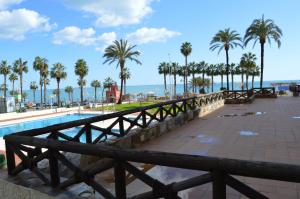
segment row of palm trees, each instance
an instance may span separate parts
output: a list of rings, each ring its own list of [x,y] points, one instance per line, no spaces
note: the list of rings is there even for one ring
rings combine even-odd
[[[241,71],[246,71],[246,80],[249,76],[250,72],[251,71],[256,71],[251,73],[255,74],[260,73],[260,89],[263,85],[264,59],[264,46],[266,42],[270,43],[273,39],[277,44],[279,48],[281,45],[281,40],[282,32],[280,28],[270,19],[265,19],[263,15],[262,18],[253,20],[252,24],[248,27],[246,31],[243,39],[237,31],[229,29],[221,30],[214,35],[210,43],[210,51],[218,50],[218,54],[223,50],[225,50],[226,60],[225,69],[223,65],[218,65],[219,69],[217,71],[216,66],[210,65],[209,67],[203,62],[196,66],[194,62],[188,63],[188,57],[192,52],[192,45],[188,42],[184,42],[181,46],[180,51],[185,58],[185,65],[180,67],[179,72],[176,68],[177,73],[182,74],[183,78],[184,88],[184,92],[188,92],[188,78],[189,74],[192,74],[192,79],[195,79],[195,71],[201,71],[202,75],[202,81],[204,81],[204,73],[212,77],[212,85],[213,83],[213,76],[220,74],[221,76],[221,83],[223,88],[223,76],[226,75],[226,89],[229,90],[229,76],[231,73],[232,81],[232,90],[233,88],[233,77],[234,73],[232,68],[233,66],[229,64],[229,50],[238,47],[243,48],[247,46],[250,41],[254,41],[254,46],[259,40],[261,51],[261,56],[260,70],[258,70],[255,63],[256,57],[253,53],[244,54],[240,63],[239,62],[239,67]],[[159,74],[164,74],[164,79],[165,91],[166,89],[166,74],[171,73],[174,75],[173,62],[171,65],[173,66],[168,66],[168,63],[164,62],[159,65]],[[192,91],[195,92],[195,86],[192,86]],[[246,81],[246,86],[248,89],[248,81]],[[174,86],[174,91],[176,91],[176,86]],[[208,67],[211,70],[207,70]],[[250,70],[249,67],[253,69]],[[242,84],[242,88],[244,87]],[[243,75],[242,80],[243,82]]]
[[[167,81],[166,83],[167,76],[172,76],[174,80],[174,95],[176,95],[177,81],[177,76],[182,77],[184,82],[188,81],[191,85],[192,91],[194,94],[196,91],[196,86],[193,82],[197,82],[199,85],[199,78],[201,79],[204,85],[203,86],[203,92],[206,85],[205,80],[205,76],[210,77],[211,89],[212,93],[214,90],[214,76],[220,76],[221,82],[221,89],[226,89],[224,86],[224,80],[223,82],[224,77],[227,73],[226,68],[226,64],[222,63],[218,64],[209,64],[203,61],[199,63],[193,62],[189,63],[188,67],[184,66],[180,66],[179,64],[175,62],[171,63],[163,62],[159,64],[158,69],[159,74],[163,75],[164,79],[164,85],[165,91],[167,88]],[[243,54],[240,63],[236,64],[233,63],[229,65],[229,73],[231,76],[231,89],[234,90],[234,75],[241,75],[242,83],[242,89],[244,89],[244,75],[246,78],[246,87],[248,90],[248,77],[252,75],[252,87],[254,87],[254,77],[260,75],[260,70],[255,63],[256,59],[256,55],[250,52]],[[187,89],[188,85],[186,82],[184,85],[185,89]],[[189,82],[188,80],[189,76],[193,76]],[[202,75],[202,77],[196,77],[196,75]]]

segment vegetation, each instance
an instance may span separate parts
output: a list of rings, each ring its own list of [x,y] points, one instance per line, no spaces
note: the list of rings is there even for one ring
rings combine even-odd
[[[2,61],[0,64],[0,74],[3,75],[4,79],[4,84],[3,82],[4,88],[4,100],[6,100],[6,96],[7,96],[6,94],[8,89],[7,88],[7,75],[9,75],[11,71],[11,66],[8,65],[7,61]]]
[[[122,78],[124,82],[124,90],[123,94],[126,95],[126,84],[127,80],[131,78],[131,74],[129,68],[125,67],[121,73],[119,75],[121,80]]]
[[[23,61],[22,58],[20,58],[14,62],[13,67],[13,71],[19,75],[20,85],[20,93],[22,97],[23,95],[23,74],[28,72],[28,70],[27,61]],[[23,96],[22,99],[24,99]]]
[[[136,102],[132,103],[127,103],[112,105],[109,106],[105,106],[105,109],[111,111],[122,111],[132,109],[139,108],[145,106],[151,105],[156,103],[158,102]],[[102,108],[95,108],[92,110],[101,111]]]
[[[257,58],[256,59],[256,55],[250,52],[247,53],[244,53],[242,56],[240,63],[241,68],[242,68],[244,72],[245,70],[246,76],[246,87],[247,91],[249,90],[248,83],[248,78],[252,71],[256,69],[256,64],[255,62]]]
[[[82,104],[83,100],[83,88],[86,84],[86,80],[84,78],[88,73],[88,67],[86,61],[82,59],[81,59],[77,60],[77,61],[75,65],[75,73],[78,77],[79,75],[78,84],[80,87],[80,101]]]
[[[6,165],[5,155],[4,154],[0,154],[0,169],[3,169]]]
[[[14,96],[15,96],[15,81],[19,80],[18,79],[18,77],[15,73],[11,73],[9,77],[10,82],[12,82],[12,90],[11,95]]]
[[[229,90],[229,49],[232,49],[239,46],[239,47],[243,48],[242,44],[241,43],[241,38],[237,32],[233,30],[230,30],[230,28],[228,28],[224,30],[220,30],[213,38],[210,44],[211,45],[210,50],[215,51],[213,50],[219,49],[218,53],[220,53],[224,48],[226,55],[226,68],[227,86],[227,90]]]
[[[94,89],[94,99],[96,103],[97,100],[97,88],[101,87],[101,85],[100,81],[96,80],[93,80],[91,83],[91,87],[95,88]]]
[[[45,75],[47,75],[48,67],[48,60],[44,58],[37,56],[34,61],[33,64],[33,68],[34,70],[39,72],[40,78],[39,82],[40,84],[40,97],[41,107],[42,109],[43,103],[43,88]],[[45,100],[45,97],[44,98]]]
[[[180,52],[182,53],[185,58],[185,66],[183,74],[184,80],[184,92],[185,92],[189,91],[187,89],[187,84],[188,80],[187,82],[188,68],[188,61],[187,59],[190,54],[191,54],[192,50],[192,45],[188,42],[184,42],[181,46]]]
[[[166,77],[170,72],[170,67],[168,63],[164,62],[163,62],[159,64],[158,69],[158,73],[163,75],[164,77],[164,89],[166,92],[167,88]]]
[[[52,78],[56,79],[57,83],[57,99],[58,107],[60,107],[60,82],[62,79],[66,79],[67,75],[67,73],[65,71],[65,67],[60,63],[55,63],[51,69],[51,76],[50,74],[51,78]]]
[[[36,100],[35,101],[36,97],[35,99],[36,94],[35,96],[36,91],[38,88],[38,87],[35,81],[32,81],[30,84],[30,90],[32,90],[33,94],[33,96],[34,100],[33,100],[35,104]]]
[[[281,45],[281,41],[280,41],[282,34],[282,30],[277,26],[273,20],[269,19],[264,19],[263,15],[261,19],[255,19],[246,31],[244,38],[244,42],[245,46],[252,40],[254,40],[254,45],[259,41],[261,49],[261,58],[260,79],[260,88],[262,88],[263,82],[264,62],[264,46],[267,40],[270,44],[272,39],[273,40],[277,43],[278,47],[278,49]]]
[[[141,64],[141,62],[136,58],[140,55],[140,51],[136,51],[133,49],[137,46],[135,45],[130,45],[127,40],[123,40],[121,39],[120,41],[116,40],[113,43],[113,44],[107,47],[103,56],[106,60],[105,59],[104,64],[107,63],[111,64],[117,62],[117,66],[121,67],[120,68],[120,69],[121,74],[124,70],[126,61],[128,59],[137,63],[137,64]],[[123,86],[124,82],[123,75],[121,77],[121,87],[120,91],[121,95],[119,99],[118,104],[121,104],[122,102]]]
[[[71,86],[67,86],[66,88],[65,86],[65,91],[68,95],[68,98],[69,102],[73,103],[73,87]]]

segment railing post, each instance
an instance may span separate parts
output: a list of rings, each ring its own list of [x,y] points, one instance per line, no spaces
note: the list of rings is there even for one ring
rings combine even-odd
[[[187,102],[185,98],[183,101],[183,112],[186,113],[187,111]]]
[[[213,178],[213,199],[226,199],[226,189],[225,176],[223,172],[219,171],[214,171],[212,172]]]
[[[123,136],[125,134],[124,131],[124,121],[122,117],[120,117],[119,122],[119,131],[121,136]]]
[[[92,143],[92,139],[91,126],[90,124],[86,124],[86,143],[90,143],[88,144]]]
[[[174,117],[176,117],[177,113],[176,102],[175,102],[171,104],[173,105],[172,106]]]
[[[126,172],[124,167],[121,162],[116,162],[114,167],[115,185],[116,198],[119,199],[126,199]]]
[[[11,175],[12,175],[13,171],[15,168],[16,167],[15,162],[15,156],[13,150],[10,146],[10,143],[7,141],[5,141],[6,150],[7,166],[8,174]]]
[[[160,114],[160,121],[161,123],[164,119],[163,111],[163,107],[161,106],[159,107],[160,111],[159,110]]]
[[[49,165],[50,171],[51,185],[52,187],[56,187],[60,184],[60,180],[59,171],[58,162],[57,158],[53,155],[52,155],[55,151],[56,150],[49,149],[50,153],[49,154]],[[58,138],[56,134],[53,134],[51,138],[49,139],[52,139],[57,140]]]
[[[146,128],[147,123],[145,110],[142,110],[142,116],[143,128]]]

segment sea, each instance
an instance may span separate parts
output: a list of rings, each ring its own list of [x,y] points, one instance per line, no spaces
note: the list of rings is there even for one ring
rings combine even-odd
[[[157,96],[165,96],[165,89],[163,84],[157,84],[155,85],[130,85],[126,86],[126,93],[135,96],[139,94],[148,95],[146,94],[151,93]],[[90,101],[94,101],[94,88],[89,87],[85,87],[83,91],[84,99]],[[300,80],[277,80],[279,81],[273,80],[275,81],[265,81],[263,85],[264,87],[268,87],[272,86],[272,83],[291,83],[291,82],[295,83],[300,84]],[[53,94],[54,89],[47,89],[47,97],[48,103],[55,102],[57,98]],[[80,88],[74,88],[73,97],[74,102],[80,101]],[[26,102],[33,102],[33,92],[30,90],[24,90],[27,94]],[[68,95],[62,88],[61,93],[61,101],[68,101]],[[183,84],[177,84],[176,94],[181,95],[183,92]],[[98,87],[97,92],[97,100],[102,100],[102,93],[103,89]],[[234,82],[234,90],[241,89],[241,82]],[[214,91],[219,91],[221,87],[221,83],[214,83]],[[40,102],[40,91],[36,89],[36,97],[35,102]],[[167,85],[167,92],[173,94],[173,85]],[[259,87],[259,81],[255,81],[254,87]],[[211,87],[205,89],[207,93],[211,92]],[[251,87],[251,81],[249,81],[249,87]],[[226,81],[224,81],[224,86],[226,86]],[[189,90],[191,90],[191,86],[189,86]],[[105,98],[105,90],[104,92],[104,100]],[[0,96],[4,95],[2,92]],[[231,82],[230,87],[231,89]]]

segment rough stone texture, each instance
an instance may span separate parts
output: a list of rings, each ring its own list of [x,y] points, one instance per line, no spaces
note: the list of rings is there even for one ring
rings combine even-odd
[[[48,195],[32,189],[18,185],[15,184],[11,182],[9,182],[5,180],[0,179],[0,198],[3,199],[54,199],[54,197]]]

